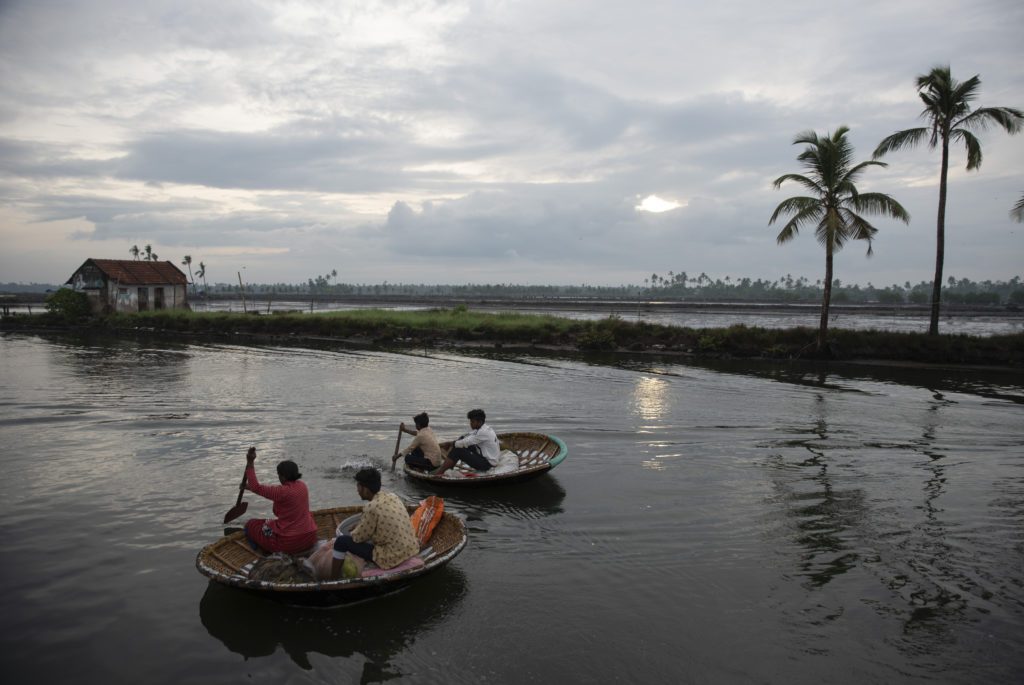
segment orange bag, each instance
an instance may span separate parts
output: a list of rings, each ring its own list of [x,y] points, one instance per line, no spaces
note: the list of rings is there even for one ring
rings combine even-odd
[[[413,514],[411,520],[421,549],[425,546],[442,515],[444,506],[442,499],[436,496],[429,496],[424,500]]]

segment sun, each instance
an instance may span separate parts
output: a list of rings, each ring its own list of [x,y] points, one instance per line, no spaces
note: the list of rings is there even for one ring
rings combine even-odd
[[[686,205],[675,201],[662,199],[652,194],[643,199],[635,208],[638,211],[645,211],[653,213],[660,213],[672,210]]]

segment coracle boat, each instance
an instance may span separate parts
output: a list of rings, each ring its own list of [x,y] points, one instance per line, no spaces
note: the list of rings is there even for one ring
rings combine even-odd
[[[467,541],[466,526],[456,515],[444,512],[418,555],[395,569],[383,570],[368,565],[359,578],[317,581],[311,577],[262,580],[250,576],[261,560],[277,556],[301,567],[302,556],[284,557],[254,550],[245,537],[244,531],[234,532],[203,548],[196,557],[196,566],[199,572],[216,582],[242,589],[291,604],[311,606],[331,606],[351,603],[394,592],[448,563],[463,549]],[[340,526],[342,531],[350,530],[358,520],[363,507],[341,507],[312,511],[318,527],[318,540],[334,539]],[[411,516],[417,507],[408,507]]]
[[[536,477],[553,469],[565,459],[568,453],[566,444],[557,437],[538,433],[522,432],[497,434],[501,452],[499,464],[487,471],[479,472],[460,462],[440,476],[404,464],[404,474],[416,480],[435,484],[470,487],[513,484]]]

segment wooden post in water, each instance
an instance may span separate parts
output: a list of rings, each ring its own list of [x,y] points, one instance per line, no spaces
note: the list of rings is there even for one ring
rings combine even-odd
[[[245,299],[244,288],[241,277],[240,272],[237,272],[240,286],[241,295],[243,306],[243,313],[247,313],[246,301]]]

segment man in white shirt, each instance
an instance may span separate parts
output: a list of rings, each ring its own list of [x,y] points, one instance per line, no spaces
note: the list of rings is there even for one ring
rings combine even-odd
[[[467,413],[472,432],[454,441],[439,444],[442,450],[451,448],[444,461],[433,475],[442,475],[459,461],[462,461],[474,469],[481,471],[489,470],[498,462],[500,449],[495,432],[485,422],[486,418],[485,413],[482,409],[473,409]]]

